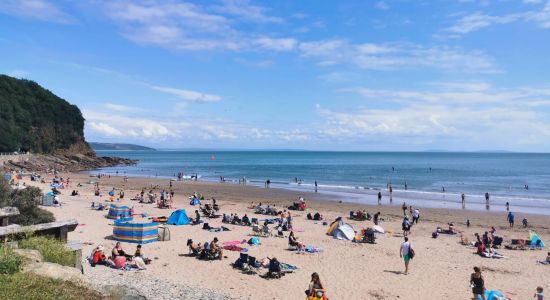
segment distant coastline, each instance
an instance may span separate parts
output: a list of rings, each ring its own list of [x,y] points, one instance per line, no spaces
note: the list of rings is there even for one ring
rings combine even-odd
[[[141,151],[156,151],[156,149],[144,146],[132,144],[120,143],[105,143],[93,142],[89,142],[89,144],[92,148],[94,151],[101,150],[99,151],[106,150],[112,151],[115,150],[120,150]]]

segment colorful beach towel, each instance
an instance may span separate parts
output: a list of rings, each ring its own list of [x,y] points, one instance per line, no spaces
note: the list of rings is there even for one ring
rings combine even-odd
[[[241,252],[247,252],[248,250],[248,249],[235,245],[224,245],[223,247],[225,250]]]

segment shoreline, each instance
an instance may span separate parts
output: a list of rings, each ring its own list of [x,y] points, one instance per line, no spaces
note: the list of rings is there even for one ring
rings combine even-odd
[[[393,189],[393,202],[389,200],[390,196],[387,189],[377,189],[373,188],[365,189],[353,189],[325,190],[325,185],[319,185],[316,193],[314,186],[310,184],[307,185],[271,183],[270,189],[278,189],[301,193],[308,193],[314,195],[322,195],[321,198],[328,198],[338,201],[360,205],[377,205],[377,193],[382,192],[383,198],[382,205],[395,206],[401,206],[403,202],[416,207],[440,209],[449,209],[464,210],[482,212],[507,212],[505,204],[510,202],[510,211],[521,214],[550,216],[550,199],[536,198],[517,198],[510,196],[492,195],[489,209],[487,209],[483,195],[466,194],[466,209],[461,208],[460,194],[452,193],[446,193],[416,190],[411,190]],[[215,184],[246,186],[256,187],[262,189],[264,183],[254,180],[245,185],[232,181],[221,182],[213,180],[201,180],[200,177],[198,181],[186,180],[175,182],[197,182]],[[151,180],[173,180],[175,178],[158,176],[140,176],[133,173],[130,178],[139,178]],[[113,175],[103,170],[86,170],[81,172],[82,174],[95,175],[99,173]],[[114,175],[111,177],[123,177],[123,175]]]
[[[189,205],[187,196],[197,192],[217,199],[223,213],[246,214],[263,219],[264,215],[256,215],[246,207],[253,203],[269,203],[277,207],[288,206],[301,195],[305,196],[310,212],[320,211],[329,223],[339,215],[357,231],[373,224],[367,221],[354,221],[347,218],[350,210],[364,209],[373,214],[379,210],[384,220],[380,225],[392,234],[378,235],[376,245],[362,244],[336,240],[326,234],[327,227],[318,222],[305,220],[306,212],[292,211],[298,239],[309,245],[319,246],[323,251],[317,254],[299,254],[287,250],[287,240],[274,237],[261,239],[261,246],[249,247],[249,253],[259,258],[276,256],[279,260],[299,267],[298,271],[276,280],[266,280],[258,276],[245,275],[229,265],[238,257],[238,252],[226,251],[227,260],[206,262],[182,256],[187,253],[185,242],[189,237],[198,242],[210,241],[215,236],[224,241],[249,239],[250,227],[226,225],[231,231],[213,234],[197,226],[169,226],[172,240],[143,245],[144,252],[150,257],[156,257],[146,270],[128,277],[125,272],[98,266],[92,271],[98,275],[94,280],[119,276],[131,278],[153,278],[175,284],[203,287],[238,299],[301,299],[312,272],[318,272],[327,288],[330,299],[422,299],[428,290],[434,296],[452,299],[469,299],[470,295],[467,280],[473,265],[482,266],[489,288],[518,293],[520,300],[532,295],[533,285],[544,285],[550,270],[533,262],[543,258],[545,251],[510,251],[502,249],[507,259],[494,260],[472,255],[474,250],[458,244],[458,236],[443,236],[432,240],[431,233],[435,227],[454,222],[456,227],[472,240],[475,232],[482,233],[493,225],[506,240],[527,236],[527,230],[520,227],[508,230],[505,214],[497,212],[482,212],[445,209],[421,209],[421,222],[413,227],[411,238],[418,254],[412,264],[411,274],[405,276],[400,273],[404,267],[398,251],[401,242],[400,229],[403,214],[399,206],[341,203],[330,196],[271,188],[267,189],[250,186],[201,182],[173,182],[175,197],[174,209],[162,210],[150,205],[128,200],[144,187],[157,186],[156,193],[168,187],[169,181],[143,178],[131,178],[125,183],[122,177],[100,178],[100,188],[104,193],[115,187],[125,189],[126,199],[116,204],[134,206],[137,213],[146,212],[151,216],[168,216],[177,208],[184,208],[191,217],[196,207]],[[112,221],[105,218],[107,211],[94,211],[89,208],[91,202],[106,199],[93,196],[93,185],[86,182],[98,180],[86,174],[64,173],[59,176],[70,177],[74,186],[63,190],[61,197],[63,207],[46,207],[59,219],[74,217],[82,224],[68,237],[85,242],[83,253],[87,256],[93,247],[102,244],[109,250],[115,242],[107,238],[112,232]],[[550,218],[538,215],[528,215],[529,220],[543,240],[550,239]],[[78,182],[84,185],[78,188],[82,196],[72,197],[68,195]],[[210,226],[221,226],[221,219],[209,219]],[[124,248],[133,251],[136,245],[123,243]],[[468,218],[473,225],[468,229],[464,224]],[[28,182],[44,189],[46,185]],[[456,284],[456,277],[465,279]],[[89,266],[85,266],[85,275],[89,270]],[[141,222],[142,218],[137,217],[135,222]]]

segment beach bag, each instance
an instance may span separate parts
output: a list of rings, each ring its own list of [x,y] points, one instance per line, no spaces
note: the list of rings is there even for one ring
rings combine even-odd
[[[411,248],[409,248],[409,254],[408,254],[410,259],[413,259],[415,257],[415,253],[413,249]]]
[[[164,226],[159,226],[158,229],[158,240],[161,241],[170,241],[170,232],[169,228],[168,228]]]

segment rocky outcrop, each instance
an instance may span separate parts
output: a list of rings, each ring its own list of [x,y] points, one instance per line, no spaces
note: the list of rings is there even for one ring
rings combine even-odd
[[[110,167],[118,165],[131,165],[138,162],[135,160],[127,159],[116,157],[99,157],[94,154],[90,155],[77,153],[78,154],[56,154],[44,155],[38,154],[30,155],[23,160],[13,161],[11,160],[4,163],[3,168],[7,170],[14,169],[21,169],[29,171],[44,171],[48,170],[67,171],[76,171],[93,169],[105,167]]]

